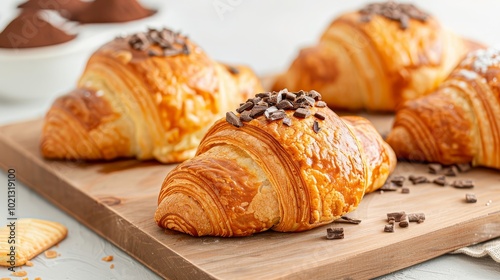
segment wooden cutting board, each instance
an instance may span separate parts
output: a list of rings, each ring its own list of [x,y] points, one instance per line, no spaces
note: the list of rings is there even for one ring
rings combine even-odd
[[[14,168],[19,179],[52,202],[162,276],[175,279],[288,279],[307,278],[320,279],[371,278],[422,262],[461,247],[491,239],[500,236],[500,171],[476,168],[453,179],[475,179],[476,187],[470,190],[442,187],[432,184],[413,185],[409,182],[404,183],[411,191],[405,195],[401,191],[367,194],[357,210],[349,215],[362,221],[360,225],[334,223],[335,227],[344,227],[346,238],[338,240],[325,239],[327,226],[300,233],[285,233],[267,232],[244,238],[218,238],[210,237],[196,238],[158,228],[154,222],[153,216],[157,203],[157,197],[162,181],[174,165],[163,165],[153,162],[140,162],[133,160],[124,160],[107,163],[90,163],[59,161],[48,161],[41,158],[38,148],[42,119],[0,127],[0,165],[3,169]],[[396,211],[423,212],[427,218],[422,224],[413,223],[407,228],[396,227],[395,233],[383,233],[387,213]],[[427,176],[430,180],[438,176],[426,173],[426,165],[407,163],[399,163],[395,174],[407,176],[413,174]],[[386,117],[372,118],[383,134],[391,122]],[[465,193],[476,193],[479,202],[474,204],[464,203]]]

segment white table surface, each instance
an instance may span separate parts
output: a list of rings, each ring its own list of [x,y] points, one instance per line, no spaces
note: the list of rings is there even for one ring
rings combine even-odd
[[[295,55],[300,47],[313,44],[329,22],[339,13],[359,7],[369,1],[321,0],[312,1],[298,0],[253,1],[235,0],[185,0],[181,1],[165,0],[150,0],[142,2],[161,7],[161,26],[167,26],[187,34],[215,59],[233,63],[243,63],[252,66],[258,74],[263,75],[283,70]],[[62,254],[58,258],[50,259],[40,256],[33,259],[34,267],[24,267],[30,280],[41,276],[43,280],[52,279],[161,279],[157,275],[121,250],[96,234],[19,182],[17,186],[17,218],[32,217],[58,221],[68,227],[69,235],[55,250]],[[497,29],[500,25],[500,2],[496,0],[441,0],[439,1],[420,1],[419,5],[426,10],[438,16],[444,25],[458,33],[491,45],[497,45],[500,41],[500,33]],[[476,259],[463,255],[445,255],[381,277],[379,279],[500,279],[500,264],[487,257]],[[24,101],[9,101],[0,99],[0,125],[32,118],[41,117],[53,101],[53,97],[43,99]],[[6,223],[7,208],[6,201],[7,175],[3,170],[0,174],[0,224]],[[12,18],[17,0],[2,0],[0,4],[0,30]],[[234,4],[232,9],[221,14],[217,13],[214,7],[218,2]],[[106,255],[114,255],[114,269],[110,269],[110,263],[100,261]],[[8,277],[10,273],[6,268],[0,268],[0,277]],[[48,83],[52,81],[33,79],[26,83]],[[50,72],[58,69],[45,69]],[[24,171],[16,169],[17,174]],[[74,66],[82,68],[83,64]]]

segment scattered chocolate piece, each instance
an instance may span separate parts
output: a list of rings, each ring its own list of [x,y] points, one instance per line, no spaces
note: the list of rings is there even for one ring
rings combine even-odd
[[[387,182],[378,190],[383,191],[395,191],[399,188],[395,187],[395,184],[391,182]]]
[[[290,92],[286,92],[285,94],[285,98],[290,101],[295,101],[296,97],[297,97],[295,93]]]
[[[327,107],[327,104],[323,101],[317,101],[315,106],[321,108]]]
[[[394,232],[394,224],[387,224],[386,226],[385,224],[384,231],[385,232]]]
[[[307,109],[303,108],[299,108],[295,111],[294,115],[295,117],[300,118],[308,118],[306,117],[310,116],[310,111]]]
[[[477,201],[476,195],[471,193],[467,193],[465,197],[465,201],[468,203],[476,203]]]
[[[405,194],[409,194],[410,193],[410,189],[405,187],[406,188],[403,188],[402,187],[401,192]]]
[[[285,109],[283,110],[291,109],[293,108],[293,104],[288,100],[283,100],[281,101],[275,106],[279,109]]]
[[[390,221],[392,219],[394,219],[395,222],[400,222],[403,215],[405,215],[407,214],[403,211],[399,212],[395,212],[387,213],[387,220]]]
[[[187,37],[184,36],[177,32],[164,28],[160,30],[149,28],[148,32],[139,32],[134,34],[129,37],[128,42],[129,46],[136,50],[143,51],[147,51],[149,56],[174,56],[182,54],[189,55],[190,51],[187,42]],[[159,48],[161,52],[156,51]]]
[[[447,182],[446,183],[446,178],[443,174],[443,176],[439,176],[439,177],[433,180],[433,183],[440,186],[446,186]]]
[[[456,165],[459,171],[459,172],[464,173],[471,170],[472,168],[472,167],[471,163],[461,163]]]
[[[326,238],[330,240],[335,239],[343,239],[344,237],[344,229],[342,228],[327,228],[327,236]]]
[[[230,73],[234,75],[238,75],[240,72],[237,68],[229,65],[226,65],[226,67]]]
[[[250,113],[250,111],[245,111],[240,114],[240,120],[244,122],[248,122],[254,119],[250,116],[251,111]]]
[[[423,213],[411,213],[407,215],[408,217],[409,222],[413,222],[422,223],[425,219],[425,214]]]
[[[254,96],[261,98],[269,97],[270,95],[271,94],[267,92],[265,93],[258,93]]]
[[[314,115],[315,117],[321,120],[325,120],[326,116],[322,113],[320,112],[316,112]]]
[[[408,215],[404,214],[403,214],[400,219],[399,226],[405,228],[409,226],[409,220]]]
[[[316,134],[317,133],[322,129],[319,127],[319,123],[315,120],[313,124],[313,130]]]
[[[264,114],[267,119],[269,119],[272,113],[276,112],[277,110],[278,112],[278,108],[274,106],[270,106],[272,107],[268,107],[265,111]]]
[[[239,127],[243,126],[243,124],[239,117],[238,117],[232,112],[227,112],[226,115],[226,121],[235,126],[235,127]]]
[[[283,119],[287,116],[285,112],[286,111],[280,110],[273,112],[268,119],[271,121],[280,120],[278,119]]]
[[[391,178],[391,182],[393,183],[397,186],[403,186],[405,179],[405,177],[403,176],[395,176]]]
[[[291,119],[287,117],[286,117],[284,118],[283,119],[283,124],[285,124],[285,125],[290,127],[292,123]]]
[[[359,11],[361,15],[359,20],[362,22],[367,22],[371,21],[373,15],[379,15],[391,20],[399,22],[400,28],[406,30],[409,26],[410,19],[413,19],[424,22],[428,19],[429,15],[411,4],[398,3],[391,1],[386,2],[376,3],[369,4],[363,8]]]
[[[441,164],[437,163],[432,163],[428,165],[428,169],[429,173],[434,174],[438,174],[443,168],[443,166]]]
[[[412,181],[413,185],[427,183],[431,182],[429,180],[429,179],[424,176],[410,176],[409,180]]]
[[[251,109],[250,114],[250,116],[253,118],[255,118],[259,116],[264,114],[264,113],[267,109],[267,107],[265,106],[260,105],[256,105]]]
[[[452,186],[456,188],[463,189],[474,188],[474,182],[471,180],[455,180],[457,181],[453,181],[451,185]]]
[[[254,107],[254,103],[249,101],[250,102],[247,102],[242,105],[237,109],[236,110],[237,112],[241,114],[244,111],[252,109]]]
[[[444,175],[447,176],[457,176],[458,172],[458,170],[456,166],[452,166],[450,167],[446,169],[445,168]]]
[[[312,98],[316,101],[322,100],[320,99],[322,98],[320,93],[314,90],[310,90],[308,96],[310,96]]]
[[[335,220],[334,222],[341,223],[357,224],[361,223],[361,220],[357,219],[355,219],[345,216],[341,216],[340,218]]]

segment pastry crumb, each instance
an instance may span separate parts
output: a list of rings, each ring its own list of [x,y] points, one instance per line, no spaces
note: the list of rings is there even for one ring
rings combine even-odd
[[[29,267],[32,267],[33,265],[34,264],[30,261],[26,261],[25,265]]]
[[[26,276],[27,274],[27,272],[23,270],[20,270],[16,271],[10,274],[13,276],[20,277]]]
[[[23,278],[21,279],[23,280],[29,280],[29,278],[27,277]]]
[[[5,277],[1,278],[0,279],[1,280],[11,280],[11,278]]]
[[[33,280],[42,280],[42,278],[41,277],[37,277]]]
[[[111,264],[110,267],[110,269],[114,269],[114,264]]]
[[[112,255],[108,255],[110,256],[103,257],[102,260],[108,262],[109,262],[113,261],[114,257]]]
[[[51,259],[51,258],[55,258],[59,255],[58,254],[56,251],[52,250],[48,250],[44,252],[45,256],[45,257]]]

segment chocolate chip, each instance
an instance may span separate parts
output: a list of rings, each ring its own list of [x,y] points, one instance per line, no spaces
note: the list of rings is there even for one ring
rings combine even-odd
[[[285,109],[283,110],[291,109],[293,108],[293,104],[288,100],[283,100],[277,104],[276,107],[279,109]]]
[[[289,127],[291,126],[292,122],[290,118],[286,117],[285,116],[283,120],[283,124],[284,124]]]
[[[286,117],[287,116],[285,112],[281,110],[278,111],[274,112],[273,112],[268,119],[271,121],[282,119]]]
[[[449,176],[454,177],[452,176],[457,176],[458,172],[458,170],[456,166],[452,166],[450,167],[446,169],[445,168],[444,174],[445,176]]]
[[[149,28],[147,33],[141,32],[131,35],[128,40],[129,46],[136,50],[143,51],[147,50],[148,56],[175,56],[181,54],[189,55],[190,51],[184,36],[167,29],[159,30]]]
[[[475,203],[477,202],[477,198],[475,194],[469,193],[467,195],[466,193],[465,201],[468,203]]]
[[[448,183],[446,183],[446,178],[443,174],[443,176],[439,176],[439,177],[433,180],[433,183],[440,186],[444,186]]]
[[[248,122],[254,119],[250,116],[250,111],[243,111],[240,115],[240,120],[244,122]]]
[[[278,108],[274,106],[270,106],[272,107],[267,108],[264,113],[266,118],[268,119],[270,118],[271,114],[279,110],[278,109]]]
[[[404,228],[409,226],[409,220],[408,215],[404,214],[403,214],[400,219],[399,226]]]
[[[270,93],[258,93],[254,96],[261,98],[269,97],[270,95]]]
[[[397,222],[400,222],[402,217],[404,217],[402,216],[407,214],[403,211],[399,211],[401,212],[391,212],[386,214],[387,216],[387,220],[389,221],[390,219],[394,219],[396,223]]]
[[[325,107],[328,105],[323,101],[319,101],[317,102],[316,102],[315,106],[321,108]]]
[[[401,189],[401,193],[405,194],[409,194],[410,193],[410,189],[405,187]]]
[[[391,182],[387,182],[378,190],[383,191],[395,191],[399,188],[395,187],[395,184]]]
[[[226,65],[226,67],[230,73],[234,75],[238,75],[240,72],[237,68],[229,65]]]
[[[326,116],[322,113],[320,112],[316,112],[314,115],[315,117],[321,120],[325,120]]]
[[[335,220],[334,222],[341,223],[356,224],[360,224],[361,222],[362,221],[358,219],[354,219],[346,216],[341,216],[340,218]]]
[[[410,19],[413,19],[421,21],[426,21],[429,15],[415,7],[414,5],[410,4],[403,3],[399,3],[388,1],[389,2],[376,3],[372,3],[362,8],[359,12],[361,15],[359,20],[362,22],[367,22],[371,21],[373,15],[380,15],[385,17],[391,20],[399,22],[400,27],[402,30],[406,30],[409,27]]]
[[[465,189],[474,188],[474,182],[471,180],[457,180],[452,182],[451,186],[456,187],[454,188]]]
[[[411,213],[407,215],[408,217],[409,222],[413,222],[422,223],[425,219],[425,214],[423,213]]]
[[[428,179],[424,176],[412,176],[408,179],[410,179],[411,182],[412,180],[413,185],[420,184],[428,183],[430,182],[429,179]]]
[[[252,109],[254,107],[254,103],[252,102],[246,102],[237,109],[235,110],[239,113],[243,113],[241,112]]]
[[[243,125],[242,121],[232,112],[227,112],[226,115],[226,121],[231,124],[235,126],[236,127],[242,127]]]
[[[390,181],[396,185],[399,186],[403,186],[403,185],[405,181],[406,180],[404,176],[396,176],[392,177]]]
[[[322,100],[321,99],[321,94],[320,94],[316,91],[315,90],[311,90],[311,92],[310,90],[308,96],[312,98],[316,101]]]
[[[315,120],[313,124],[313,130],[316,134],[317,133],[322,129],[319,127],[319,123]]]
[[[253,118],[255,118],[264,114],[264,113],[267,109],[267,107],[266,106],[256,105],[251,109],[250,116]]]
[[[306,118],[310,116],[310,111],[307,109],[303,108],[299,108],[294,112],[294,116],[298,118]]]
[[[295,101],[296,97],[296,94],[289,92],[287,92],[286,95],[286,99],[290,101]]]
[[[394,224],[388,224],[384,226],[384,232],[394,232]]]
[[[330,240],[335,239],[343,239],[344,237],[344,229],[342,228],[327,228],[327,234],[326,238]]]
[[[470,163],[461,163],[456,165],[459,171],[459,172],[463,173],[468,171],[472,169],[472,167]]]
[[[434,174],[436,174],[440,172],[443,168],[441,164],[437,163],[431,163],[433,164],[428,164],[428,169],[429,173]]]

